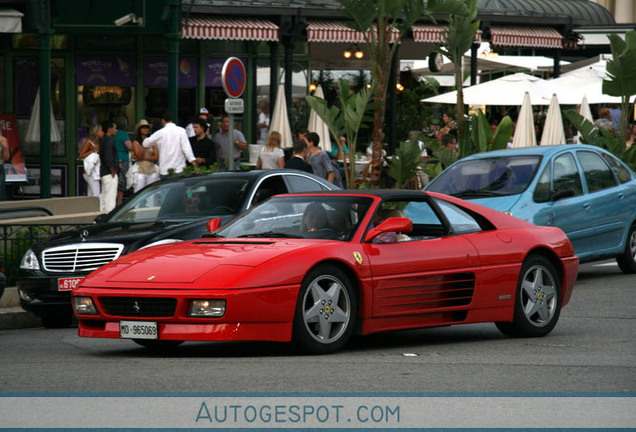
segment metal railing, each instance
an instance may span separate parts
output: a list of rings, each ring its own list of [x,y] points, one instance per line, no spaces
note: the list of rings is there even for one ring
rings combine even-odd
[[[30,248],[38,241],[59,233],[81,227],[87,225],[86,223],[34,224],[0,224],[0,271],[4,272],[7,279],[7,286],[15,285],[17,275],[20,263],[26,251]]]

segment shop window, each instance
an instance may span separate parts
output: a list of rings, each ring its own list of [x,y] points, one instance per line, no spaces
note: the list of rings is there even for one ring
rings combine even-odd
[[[40,155],[39,143],[26,143],[25,137],[40,84],[40,75],[39,58],[14,58],[14,99],[13,104],[17,120],[20,139],[25,155]],[[65,67],[64,59],[54,58],[51,61],[51,106],[61,138],[60,142],[52,142],[51,152],[52,156],[65,156],[65,151],[65,117],[65,89],[64,85]]]

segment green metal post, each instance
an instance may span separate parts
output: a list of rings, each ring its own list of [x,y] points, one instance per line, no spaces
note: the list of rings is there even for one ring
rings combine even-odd
[[[170,27],[169,34],[167,35],[168,41],[168,109],[172,114],[176,123],[178,123],[178,74],[179,48],[180,10],[180,1],[171,0],[169,5],[170,9],[170,15],[169,19]]]
[[[41,153],[40,176],[40,194],[41,198],[51,198],[51,85],[51,36],[52,32],[50,18],[50,5],[49,0],[40,0],[41,25],[39,37],[40,45],[40,139]]]

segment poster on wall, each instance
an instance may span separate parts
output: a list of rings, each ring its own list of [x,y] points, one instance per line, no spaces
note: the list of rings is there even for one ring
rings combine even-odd
[[[144,86],[149,87],[168,87],[168,57],[144,57]],[[196,87],[198,84],[198,59],[194,57],[184,57],[179,59],[178,70],[178,87]]]
[[[78,85],[99,85],[122,86],[135,86],[136,67],[135,58],[132,56],[115,56],[101,55],[97,56],[81,55],[76,56],[75,69],[76,81]]]
[[[17,124],[16,115],[0,114],[0,135],[6,139],[8,144],[10,157],[5,161],[3,166],[6,176],[5,180],[7,183],[12,182],[27,182],[27,174],[20,142]]]

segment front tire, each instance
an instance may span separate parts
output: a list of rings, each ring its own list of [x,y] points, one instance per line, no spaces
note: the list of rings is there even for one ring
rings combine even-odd
[[[617,257],[617,262],[620,268],[624,273],[628,274],[632,274],[636,273],[636,222],[630,228],[627,238],[624,252],[621,256]]]
[[[559,319],[561,306],[561,294],[559,274],[553,264],[546,257],[535,255],[527,258],[522,267],[518,283],[515,301],[513,322],[499,322],[495,324],[504,335],[517,337],[539,337],[544,336],[551,332]]]
[[[299,293],[293,325],[293,339],[295,344],[304,351],[315,354],[323,354],[335,351],[343,347],[350,337],[354,329],[357,315],[357,301],[355,292],[347,275],[340,269],[332,265],[322,265],[310,271],[304,279]]]

